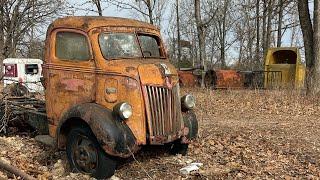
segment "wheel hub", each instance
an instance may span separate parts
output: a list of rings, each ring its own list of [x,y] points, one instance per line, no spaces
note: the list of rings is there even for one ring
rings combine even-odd
[[[96,169],[97,165],[97,151],[92,141],[85,137],[79,137],[79,138],[76,144],[75,143],[74,154],[74,158],[75,162],[79,168],[80,171],[88,173],[92,173]]]

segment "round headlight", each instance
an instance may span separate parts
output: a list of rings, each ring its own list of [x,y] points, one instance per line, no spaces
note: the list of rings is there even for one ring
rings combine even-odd
[[[188,94],[184,96],[183,96],[181,100],[183,107],[187,108],[188,109],[193,109],[195,106],[195,99],[193,95],[189,94]]]
[[[114,110],[116,113],[117,114],[123,119],[127,119],[131,117],[132,115],[132,109],[131,105],[125,102],[124,103],[120,103],[115,106],[114,109]]]

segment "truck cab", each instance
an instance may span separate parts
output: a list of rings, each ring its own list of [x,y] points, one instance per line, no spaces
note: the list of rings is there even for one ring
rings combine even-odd
[[[66,149],[69,162],[73,171],[89,174],[97,178],[106,178],[112,176],[117,162],[115,157],[126,158],[137,152],[144,145],[168,145],[170,152],[186,154],[189,143],[197,136],[198,126],[196,117],[192,109],[195,107],[195,98],[189,94],[182,96],[180,94],[178,74],[176,69],[169,61],[158,28],[150,24],[135,20],[111,17],[64,17],[56,20],[49,26],[46,39],[45,60],[43,67],[43,72],[45,89],[46,109],[49,125],[49,133],[56,141],[58,148]]]

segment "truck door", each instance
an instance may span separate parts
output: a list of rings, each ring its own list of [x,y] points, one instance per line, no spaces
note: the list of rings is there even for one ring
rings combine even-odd
[[[81,31],[66,29],[59,29],[54,31],[50,34],[49,51],[47,55],[46,62],[44,66],[46,70],[44,75],[46,87],[46,105],[49,122],[51,124],[50,131],[50,135],[55,135],[55,129],[60,119],[64,114],[68,110],[74,105],[93,101],[95,92],[95,64],[93,58],[91,45],[87,34]]]

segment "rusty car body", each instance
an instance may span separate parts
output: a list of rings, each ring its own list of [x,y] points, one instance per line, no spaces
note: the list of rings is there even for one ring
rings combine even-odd
[[[195,87],[197,84],[197,77],[194,75],[193,70],[194,69],[181,70],[181,68],[178,72],[179,80],[181,86],[188,87]]]
[[[86,155],[101,157],[97,152],[91,153],[85,145],[90,144],[89,140],[96,141],[110,159],[114,157],[126,158],[139,150],[142,145],[160,145],[173,143],[172,147],[184,147],[197,136],[198,127],[196,118],[193,112],[194,100],[191,94],[180,98],[178,73],[174,66],[170,64],[161,38],[159,29],[150,24],[130,19],[107,17],[66,17],[55,20],[48,28],[46,40],[45,61],[43,68],[46,104],[46,109],[49,125],[49,134],[56,139],[57,146],[61,149],[68,149],[68,140],[73,141],[69,136],[73,129],[85,127],[88,131],[77,131],[92,133],[95,138],[88,137],[77,144],[83,151],[75,149],[68,158],[70,163],[76,164],[73,168],[79,172],[88,173],[98,178],[110,177],[114,173],[113,164],[107,167],[102,167],[112,170],[88,169],[88,164],[94,168],[100,168],[98,164],[82,160]],[[119,106],[124,107],[127,118],[118,115]],[[71,158],[80,156],[79,162]]]
[[[244,77],[244,75],[238,71],[234,70],[209,70],[206,72],[205,79],[205,85],[207,88],[220,89],[234,89],[245,88]],[[201,77],[202,79],[201,73],[199,73],[199,69],[194,69],[191,68],[187,69],[183,69],[178,72],[179,78],[181,85],[185,86],[186,87],[191,87],[200,86],[201,82]]]
[[[243,78],[241,74],[234,70],[216,70],[215,74],[216,76],[215,88],[220,89],[241,88],[244,88]]]

